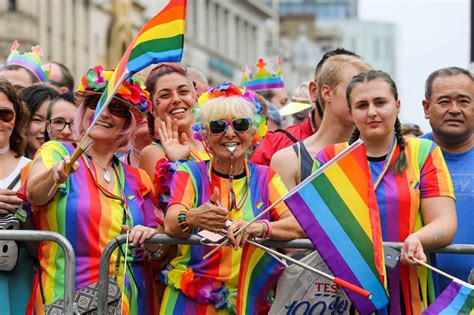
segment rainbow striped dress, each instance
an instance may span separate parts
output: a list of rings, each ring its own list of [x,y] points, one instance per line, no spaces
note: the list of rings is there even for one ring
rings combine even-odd
[[[125,210],[127,226],[141,225],[155,227],[162,219],[162,214],[156,213],[152,198],[154,192],[152,182],[144,171],[122,163],[114,158],[116,183],[120,180],[123,186],[116,184],[113,191],[100,189],[95,179],[95,168],[84,154],[78,161],[80,166],[76,172],[70,175],[67,181],[60,186],[54,198],[47,205],[33,207],[33,219],[36,229],[56,232],[66,237],[72,244],[76,257],[75,286],[79,289],[97,282],[99,278],[99,266],[101,254],[107,244],[120,234]],[[136,248],[136,254],[127,259],[133,271],[134,281],[128,268],[125,281],[126,286],[123,301],[123,314],[153,314],[157,312],[158,305],[153,278],[145,260],[143,250]],[[64,254],[55,242],[41,242],[39,246],[39,259],[41,270],[40,275],[46,304],[63,298],[64,278]],[[74,148],[72,144],[51,141],[44,144],[37,155],[46,168],[50,168],[66,155],[72,155]],[[32,298],[36,300],[36,314],[42,314],[43,311],[39,281],[35,282]],[[124,282],[123,255],[117,280],[121,289]],[[117,250],[112,256],[109,275],[113,276],[117,257]]]
[[[390,171],[399,155],[400,149],[394,136],[392,148],[384,161],[368,161],[375,184],[380,177],[379,183],[375,185],[384,241],[403,242],[408,235],[420,229],[423,225],[421,210],[421,199],[444,196],[454,198],[454,193],[449,172],[440,149],[434,142],[424,139],[405,137],[406,146],[405,150],[408,162],[408,166],[401,175],[395,175]],[[409,267],[400,263],[396,268],[387,271],[388,276],[390,301],[389,309],[380,311],[380,315],[389,312],[391,314],[420,314],[435,298],[435,279],[431,271],[424,267]],[[348,146],[347,142],[328,146],[318,153],[314,169],[322,165]]]
[[[226,245],[206,260],[201,258],[213,248],[202,246],[179,245],[178,250],[178,255],[170,264],[167,270],[162,273],[164,281],[167,285],[161,306],[160,314],[233,314],[239,309],[249,311],[249,303],[241,301],[239,297],[246,298],[253,293],[237,292],[238,283],[245,272],[241,272],[244,258],[242,249],[234,250]],[[229,218],[233,220],[241,219],[247,221],[255,217],[260,211],[285,194],[287,190],[280,178],[274,171],[266,166],[258,165],[245,162],[245,174],[234,177],[233,188],[236,195],[237,207],[229,212]],[[208,201],[215,187],[219,188],[222,206],[228,208],[230,198],[230,188],[227,176],[212,171],[212,161],[187,162],[180,165],[173,178],[170,204],[180,204],[188,208],[195,208]],[[288,209],[284,203],[280,203],[265,218],[272,221],[278,220]],[[260,310],[259,306],[264,307],[265,301],[258,300],[253,306],[255,313]],[[211,304],[209,296],[214,300]]]

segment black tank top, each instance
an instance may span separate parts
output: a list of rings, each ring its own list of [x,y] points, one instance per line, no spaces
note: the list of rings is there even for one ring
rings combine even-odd
[[[300,175],[300,181],[302,181],[308,177],[312,173],[312,169],[314,161],[312,157],[306,148],[303,142],[300,142],[293,144],[292,147],[296,154],[299,159],[299,151],[301,152]],[[298,150],[298,145],[300,146],[300,150]]]

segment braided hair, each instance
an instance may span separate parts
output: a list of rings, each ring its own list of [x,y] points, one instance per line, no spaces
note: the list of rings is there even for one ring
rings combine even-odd
[[[353,77],[349,83],[346,90],[346,100],[350,110],[351,110],[350,95],[355,86],[359,84],[369,82],[377,79],[381,79],[388,84],[394,97],[397,102],[398,98],[398,93],[397,88],[395,83],[388,73],[378,70],[372,70],[365,73],[361,73]],[[394,127],[396,139],[400,149],[399,157],[398,155],[394,168],[394,173],[399,174],[406,169],[407,165],[407,159],[405,151],[406,143],[403,137],[401,129],[401,124],[397,116]],[[360,137],[360,132],[356,127],[349,141],[349,145],[353,143]]]

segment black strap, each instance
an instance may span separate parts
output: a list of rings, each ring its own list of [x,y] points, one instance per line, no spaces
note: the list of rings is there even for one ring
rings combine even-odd
[[[21,175],[19,172],[17,175],[12,181],[6,189],[8,190],[12,190],[16,185],[19,181],[21,177]]]
[[[277,129],[273,131],[276,132],[280,132],[284,134],[291,140],[295,143],[298,142],[298,139],[297,139],[291,134],[287,131],[283,129]]]

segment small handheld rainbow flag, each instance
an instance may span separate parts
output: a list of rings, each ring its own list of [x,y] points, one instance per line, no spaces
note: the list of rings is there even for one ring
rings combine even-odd
[[[185,24],[186,0],[170,0],[170,2],[157,14],[144,25],[128,47],[125,53],[116,67],[108,84],[97,105],[93,120],[86,134],[88,134],[100,114],[108,104],[123,81],[127,79],[139,71],[154,63],[167,62],[178,62],[182,59]]]
[[[268,294],[276,285],[280,276],[286,267],[279,259],[265,251],[250,244],[246,243],[243,248],[239,274],[236,304],[236,311],[237,315],[252,314],[259,314],[265,310],[268,312],[267,305],[269,307]]]
[[[371,292],[373,298],[369,299],[344,288],[346,293],[360,313],[367,314],[385,307],[388,303],[388,299],[384,284],[386,277],[384,261],[379,213],[372,181],[365,155],[365,151],[361,139],[343,151],[301,183],[298,189],[286,199],[286,203],[315,247],[320,253],[330,269],[335,276]]]
[[[444,315],[453,314],[474,314],[474,286],[464,282],[456,280],[453,280],[450,284],[438,297],[428,308],[423,311],[422,315],[436,315],[440,314]]]

